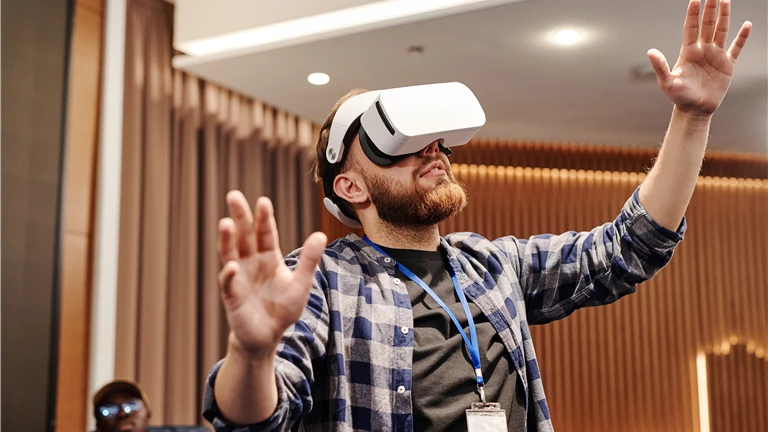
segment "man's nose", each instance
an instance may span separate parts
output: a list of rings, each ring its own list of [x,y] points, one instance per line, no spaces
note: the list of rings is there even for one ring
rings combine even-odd
[[[429,157],[439,153],[439,141],[434,141],[419,152],[420,157]]]

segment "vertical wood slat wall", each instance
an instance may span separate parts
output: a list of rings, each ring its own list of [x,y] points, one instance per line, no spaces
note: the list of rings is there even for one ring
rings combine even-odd
[[[706,352],[707,379],[709,392],[710,431],[715,432],[746,431],[762,431],[768,429],[768,359],[763,352],[753,344],[734,339],[721,348],[716,346]],[[746,417],[743,413],[750,413]]]
[[[533,141],[486,139],[473,139],[469,144],[453,148],[452,163],[459,164],[534,167],[556,169],[575,169],[628,172],[646,172],[651,166],[658,153],[658,148],[615,146],[575,143],[548,143]],[[768,155],[707,151],[700,175],[705,176],[768,179]]]
[[[765,243],[768,238],[768,180],[701,177],[687,213],[689,228],[671,263],[655,278],[640,286],[637,293],[608,306],[581,310],[561,321],[532,329],[555,429],[571,431],[699,431],[696,364],[696,353],[734,338],[768,352],[768,262]],[[452,171],[468,188],[470,205],[459,215],[441,224],[441,233],[471,230],[490,238],[511,234],[521,238],[540,233],[588,230],[601,223],[613,220],[627,199],[644,178],[644,174],[455,164]],[[351,231],[323,211],[320,229],[334,239]],[[755,418],[747,406],[729,402],[721,407],[732,418]],[[755,380],[747,368],[742,379]],[[711,398],[722,397],[709,385]],[[720,377],[727,383],[734,375]]]

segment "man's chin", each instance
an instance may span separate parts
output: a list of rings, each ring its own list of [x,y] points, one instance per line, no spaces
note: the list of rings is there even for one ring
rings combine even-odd
[[[125,422],[127,423],[120,424],[117,430],[120,432],[132,432],[138,430],[136,424],[133,422]]]
[[[447,175],[430,177],[411,184],[416,187],[410,190],[404,185],[395,185],[388,183],[383,179],[366,180],[369,186],[372,200],[382,221],[397,226],[411,226],[415,227],[435,225],[461,211],[465,206],[467,201],[466,192],[462,185]]]

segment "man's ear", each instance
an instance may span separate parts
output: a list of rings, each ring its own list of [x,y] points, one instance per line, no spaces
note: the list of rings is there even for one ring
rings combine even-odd
[[[363,203],[368,200],[368,193],[363,182],[361,177],[358,173],[347,171],[347,172],[337,175],[334,181],[333,188],[336,195],[342,199],[350,203],[355,204]]]

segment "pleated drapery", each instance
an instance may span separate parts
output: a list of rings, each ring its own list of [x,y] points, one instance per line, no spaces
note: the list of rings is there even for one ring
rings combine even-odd
[[[136,380],[145,388],[152,406],[152,425],[185,425],[199,423],[204,380],[211,366],[224,355],[228,331],[215,278],[221,266],[216,251],[217,221],[226,214],[225,194],[232,189],[240,189],[253,205],[262,194],[274,202],[282,249],[287,253],[299,246],[316,227],[318,216],[316,188],[310,175],[314,128],[311,123],[178,71],[171,69],[172,6],[161,0],[132,0],[128,5],[120,239],[117,324],[116,377]]]

